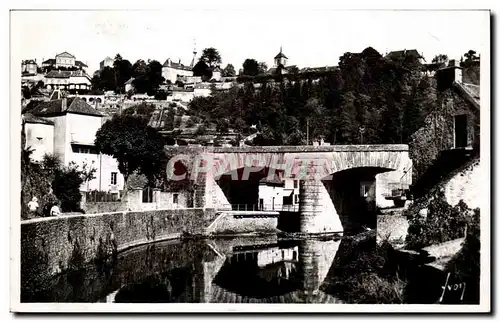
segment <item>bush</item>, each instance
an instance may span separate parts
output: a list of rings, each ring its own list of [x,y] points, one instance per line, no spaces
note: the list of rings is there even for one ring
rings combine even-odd
[[[468,223],[472,220],[471,209],[461,200],[456,206],[452,207],[446,200],[443,191],[439,190],[430,202],[427,207],[428,212],[426,217],[421,216],[419,213],[423,206],[418,207],[413,207],[406,240],[406,248],[411,249],[419,249],[433,244],[437,244],[459,238],[464,237],[465,229]]]
[[[386,242],[380,244],[376,244],[375,235],[373,234],[359,241],[346,238],[342,242],[337,253],[337,257],[334,262],[335,268],[334,276],[330,285],[326,286],[326,292],[335,295],[349,303],[376,304],[400,304],[404,303],[404,291],[407,283],[396,276],[392,274],[392,270],[388,267],[388,252],[391,246]]]
[[[61,202],[61,207],[62,212],[67,212],[80,211],[80,202],[81,200],[80,187],[83,183],[83,179],[80,172],[76,167],[68,167],[66,168],[61,168],[56,171],[55,177],[52,185],[53,187],[54,193]]]

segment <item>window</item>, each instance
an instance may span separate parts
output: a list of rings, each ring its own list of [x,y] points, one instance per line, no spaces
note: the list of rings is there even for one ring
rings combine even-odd
[[[361,184],[361,195],[359,196],[363,197],[367,197],[369,192],[370,187],[366,184]]]
[[[111,183],[112,185],[116,185],[117,183],[117,172],[111,172]]]
[[[149,187],[145,187],[143,190],[142,198],[142,202],[145,203],[152,203],[153,201],[153,189]]]
[[[297,204],[299,203],[299,195],[295,194],[297,195],[294,195],[294,203]]]
[[[454,118],[454,134],[455,138],[454,142],[455,148],[460,148],[467,147],[467,139],[468,135],[467,130],[467,117],[466,113],[461,115],[456,115]]]
[[[178,204],[178,194],[176,193],[174,194],[173,195],[173,202],[174,204]]]
[[[298,188],[298,180],[295,180],[293,181],[294,189]]]

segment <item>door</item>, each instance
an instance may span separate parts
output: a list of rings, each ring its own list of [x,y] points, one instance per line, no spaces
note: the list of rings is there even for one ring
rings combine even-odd
[[[467,117],[466,113],[461,115],[456,115],[455,117],[454,124],[455,148],[460,148],[467,147]]]

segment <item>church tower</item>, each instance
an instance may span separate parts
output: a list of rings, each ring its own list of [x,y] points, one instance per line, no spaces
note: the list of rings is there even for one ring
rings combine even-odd
[[[280,46],[280,52],[274,57],[274,61],[275,67],[282,66],[286,66],[287,61],[288,57],[284,54],[283,54],[282,50],[282,46]]]

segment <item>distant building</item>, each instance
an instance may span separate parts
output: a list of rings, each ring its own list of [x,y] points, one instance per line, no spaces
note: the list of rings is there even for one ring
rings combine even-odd
[[[37,74],[38,64],[37,66],[36,59],[30,59],[28,60],[23,60],[22,63],[21,68],[22,74],[34,75]]]
[[[100,70],[103,70],[105,66],[106,67],[110,67],[112,68],[114,63],[114,59],[113,59],[108,56],[104,60],[100,62]]]
[[[47,89],[56,89],[79,90],[91,90],[91,80],[90,76],[81,70],[71,71],[67,71],[53,70],[45,75],[44,84]]]
[[[189,77],[193,76],[192,66],[186,66],[182,64],[180,59],[178,63],[172,62],[170,58],[168,58],[163,65],[162,70],[162,75],[167,83],[169,80],[172,84],[176,83],[179,78],[185,77]]]
[[[421,64],[425,64],[425,60],[423,56],[415,49],[408,50],[404,49],[406,50],[393,51],[389,52],[385,57],[387,59],[395,61],[402,60],[403,60],[407,58],[411,58],[415,59],[415,61]]]
[[[55,90],[49,101],[30,102],[23,111],[25,121],[26,144],[34,148],[33,160],[41,160],[44,153],[53,153],[59,156],[64,165],[74,162],[80,166],[85,163],[96,169],[95,178],[81,187],[81,191],[90,190],[96,190],[116,192],[123,189],[124,180],[118,169],[118,163],[113,157],[97,153],[94,145],[95,135],[103,122],[103,115],[78,97],[68,98],[62,96],[60,91]]]
[[[298,70],[297,66],[293,65],[287,66],[288,57],[282,52],[282,47],[280,47],[280,51],[274,58],[274,65],[269,70],[268,68],[267,74],[286,74],[293,71],[298,71]]]
[[[222,73],[221,75],[222,71],[221,70],[218,66],[213,69],[212,79],[210,80],[219,81],[221,80]]]
[[[270,179],[266,177],[259,181],[259,209],[268,210],[298,211],[299,197],[299,180],[295,180],[291,178],[281,179],[277,174],[274,178]]]
[[[86,64],[81,61],[77,60],[76,59],[73,55],[67,52],[62,52],[64,53],[57,54],[54,59],[49,59],[42,62],[42,67],[52,67],[56,69],[62,68],[69,69],[73,68],[78,69],[84,69],[88,67]]]
[[[125,87],[125,92],[129,92],[130,90],[134,90],[135,88],[133,84],[134,78],[130,78],[127,82],[124,83]]]

